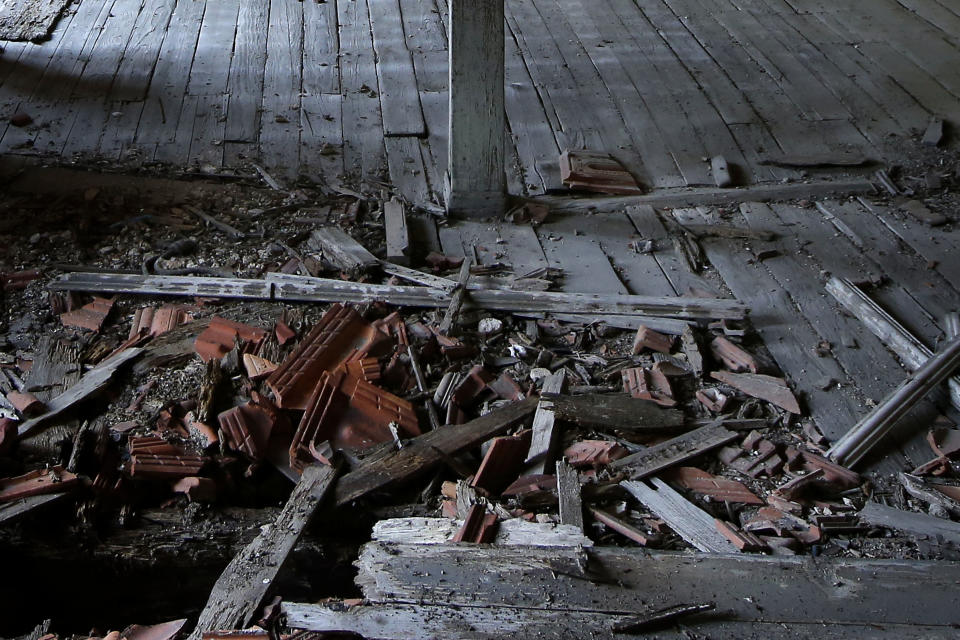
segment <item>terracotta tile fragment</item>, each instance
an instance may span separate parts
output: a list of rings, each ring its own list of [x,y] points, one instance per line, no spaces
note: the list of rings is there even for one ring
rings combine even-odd
[[[0,289],[7,291],[20,290],[25,288],[32,282],[41,277],[40,271],[31,269],[32,270],[24,270],[16,272],[8,272],[0,273]]]
[[[136,310],[128,338],[146,335],[157,336],[170,331],[182,324],[189,322],[193,318],[179,305],[165,305],[159,308],[147,307]]]
[[[462,409],[468,409],[480,402],[483,395],[488,389],[488,384],[494,380],[494,377],[487,371],[483,365],[475,365],[460,382],[454,391],[451,399],[456,405]]]
[[[787,385],[784,379],[760,374],[744,373],[738,374],[725,371],[715,371],[710,374],[713,378],[731,386],[750,396],[765,400],[792,413],[799,415],[801,411],[797,400]]]
[[[718,413],[723,411],[729,401],[729,397],[716,388],[704,388],[696,391],[695,397],[704,407],[713,412]]]
[[[621,370],[621,374],[625,391],[635,398],[649,400],[666,407],[672,407],[676,405],[668,378],[659,370],[638,367]]]
[[[243,356],[243,364],[249,379],[253,381],[258,381],[272,374],[278,367],[278,365],[262,357],[246,352]]]
[[[573,444],[564,451],[563,455],[573,467],[597,467],[607,465],[614,461],[625,457],[628,453],[627,449],[618,443],[604,440],[583,440]]]
[[[174,483],[172,489],[176,493],[183,493],[192,502],[210,503],[216,501],[217,488],[214,479],[192,476],[182,478]]]
[[[717,531],[725,537],[741,551],[748,552],[757,552],[766,550],[768,547],[760,538],[749,532],[740,530],[734,525],[719,519],[715,519],[715,524]]]
[[[238,338],[246,342],[258,343],[266,337],[266,331],[255,327],[213,316],[208,326],[197,338],[194,344],[195,350],[204,362],[221,358],[233,349]]]
[[[218,414],[219,427],[224,438],[224,443],[231,449],[242,453],[253,462],[258,462],[265,456],[272,431],[276,423],[275,417],[262,407],[252,402],[248,402]]]
[[[6,398],[22,416],[29,417],[45,412],[46,406],[44,403],[31,393],[27,392],[11,391],[6,396]]]
[[[518,477],[529,450],[532,433],[529,429],[517,435],[494,438],[483,459],[470,485],[491,495],[497,495],[509,486]]]
[[[90,303],[78,309],[61,314],[60,317],[62,324],[66,327],[74,327],[86,329],[93,331],[100,331],[114,304],[114,300],[101,298],[97,297]]]
[[[18,439],[18,421],[7,418],[0,418],[0,455],[6,455],[13,449]]]
[[[296,332],[285,323],[282,321],[276,321],[274,328],[274,332],[278,342],[282,346],[296,337]]]
[[[717,336],[710,344],[711,353],[716,358],[721,361],[726,368],[734,372],[742,372],[747,371],[756,374],[758,370],[758,366],[753,356],[723,336]]]
[[[607,153],[583,150],[564,151],[560,157],[561,178],[564,184],[572,189],[601,193],[629,195],[634,194],[642,194],[643,190],[622,164]]]
[[[490,543],[495,539],[498,526],[498,520],[495,514],[487,513],[484,505],[474,504],[470,509],[464,523],[451,540],[451,542]]]
[[[660,536],[647,533],[612,515],[603,510],[591,507],[590,511],[596,520],[602,523],[609,528],[643,546],[655,546],[659,544],[661,540]]]
[[[764,504],[764,500],[758,497],[740,482],[713,475],[696,467],[677,467],[664,474],[667,480],[685,488],[720,501],[747,504]]]
[[[952,458],[957,456],[960,451],[960,430],[952,428],[937,428],[931,430],[927,436],[927,440],[931,448],[936,455],[940,457]]]
[[[36,495],[66,492],[81,484],[81,479],[76,475],[65,470],[60,465],[51,468],[35,470],[19,476],[0,479],[0,504]]]
[[[487,385],[499,398],[507,400],[516,401],[522,400],[525,397],[522,389],[509,373],[504,372],[498,378]]]
[[[317,324],[269,378],[267,383],[276,396],[278,406],[285,409],[307,409],[310,398],[324,372],[331,372],[348,362],[365,358],[376,353],[389,339],[359,315],[352,307],[333,304]]]
[[[557,490],[557,483],[556,476],[543,474],[535,474],[520,477],[512,483],[500,493],[501,496],[518,497],[522,497],[539,492],[551,492],[555,493]]]
[[[144,626],[140,625],[132,625],[123,631],[122,637],[126,640],[174,640],[187,623],[187,619],[181,619],[162,623]]]
[[[670,354],[673,342],[673,338],[641,325],[637,331],[633,342],[632,351],[634,355],[640,354],[644,349],[648,349],[662,353]]]
[[[206,458],[194,455],[171,455],[148,453],[139,453],[131,456],[130,473],[131,477],[146,478],[177,478],[197,475],[206,463]]]

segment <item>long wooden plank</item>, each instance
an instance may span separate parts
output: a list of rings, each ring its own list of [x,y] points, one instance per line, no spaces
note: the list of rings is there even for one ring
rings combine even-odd
[[[484,548],[472,545],[392,545],[373,543],[362,549],[358,582],[371,602],[435,603],[450,606],[477,606],[488,605],[539,608],[546,602],[562,602],[566,611],[634,612],[696,602],[712,602],[725,613],[721,620],[780,622],[788,625],[831,622],[874,626],[924,624],[951,627],[955,621],[955,583],[960,577],[960,564],[943,560],[923,561],[844,559],[737,554],[667,553],[636,549],[593,547],[589,564],[578,551],[553,548],[509,547]],[[602,580],[590,580],[583,567],[603,567]],[[910,607],[899,606],[904,593],[921,594]],[[730,630],[710,633],[710,637],[752,637]],[[757,589],[757,584],[777,584],[777,589]],[[850,585],[871,585],[871,589],[852,589]],[[901,632],[913,635],[907,626]],[[813,638],[824,632],[814,631]]]
[[[688,501],[659,478],[653,478],[654,489],[643,482],[627,481],[621,482],[621,486],[664,521],[685,540],[701,551],[715,553],[735,553],[737,547],[718,531],[714,523],[714,518]]]
[[[612,463],[612,468],[626,471],[632,480],[639,480],[697,456],[736,439],[739,435],[734,431],[727,430],[721,423],[710,424],[637,452]]]
[[[539,226],[536,231],[546,257],[551,267],[562,271],[561,289],[566,292],[584,292],[588,291],[627,294],[628,290],[611,266],[610,262],[596,238],[580,234],[581,221],[575,216],[554,216],[547,224]]]
[[[240,0],[231,62],[226,89],[229,95],[224,132],[224,144],[244,145],[245,150],[254,147],[258,139],[260,118],[259,114],[267,53],[267,40],[264,36],[268,28],[267,17],[270,5],[256,0]],[[231,165],[234,158],[225,161]]]
[[[201,613],[193,635],[198,638],[203,632],[225,629],[246,628],[250,626],[283,567],[290,553],[298,542],[311,518],[323,502],[337,476],[337,468],[324,465],[310,465],[304,471],[276,520],[268,526],[231,561],[213,587],[208,602]]]
[[[268,22],[267,43],[267,59],[264,72],[263,98],[260,119],[259,153],[261,161],[269,172],[284,181],[292,181],[299,173],[300,110],[301,106],[304,15],[303,2],[284,2],[271,3]]]
[[[373,461],[361,465],[341,478],[337,484],[334,495],[336,504],[343,505],[370,493],[405,482],[429,472],[448,457],[466,449],[477,446],[492,437],[505,433],[511,428],[521,423],[535,411],[538,399],[528,398],[496,410],[462,425],[450,425],[421,435],[407,443],[401,448]]]
[[[412,57],[408,49],[398,0],[373,0],[368,2],[369,14],[372,31],[383,123],[383,131],[386,136],[426,136],[426,126],[422,111]]]

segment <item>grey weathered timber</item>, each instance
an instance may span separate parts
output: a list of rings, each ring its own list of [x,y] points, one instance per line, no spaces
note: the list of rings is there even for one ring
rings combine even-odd
[[[870,501],[864,507],[858,514],[861,522],[875,526],[880,526],[920,536],[924,536],[934,539],[941,538],[954,544],[960,545],[960,524],[952,521],[925,514],[905,511]]]
[[[908,370],[913,371],[920,367],[933,356],[933,352],[920,341],[853,283],[846,279],[831,277],[826,286],[827,291],[851,313],[864,323],[864,325],[902,360]],[[947,382],[950,394],[950,400],[955,408],[960,409],[960,377],[951,377]]]
[[[839,439],[834,444],[827,453],[828,457],[848,468],[852,468],[883,439],[903,416],[907,414],[912,407],[952,374],[960,365],[960,337],[951,341],[938,353],[912,374],[866,416]]]
[[[501,521],[496,534],[491,544],[502,546],[569,547],[593,547],[593,542],[583,534],[582,528],[563,523],[559,524],[532,522],[513,517]],[[382,520],[375,524],[371,536],[372,540],[383,543],[406,544],[444,544],[451,541],[463,523],[462,519],[413,517]],[[460,486],[467,486],[465,482]]]
[[[663,442],[611,463],[612,468],[627,471],[633,480],[643,478],[729,442],[738,437],[736,432],[727,429],[718,421]]]
[[[292,550],[301,537],[312,516],[323,502],[338,473],[338,468],[324,465],[311,465],[305,469],[282,510],[274,522],[262,528],[261,533],[232,560],[211,590],[210,598],[200,615],[193,637],[198,638],[206,631],[249,627]]]
[[[439,326],[439,331],[443,334],[448,334],[453,328],[456,322],[467,295],[467,289],[471,273],[472,260],[469,258],[465,258],[461,265],[456,288],[452,291],[449,304],[446,310]]]
[[[680,410],[664,408],[647,400],[634,398],[624,393],[565,395],[554,395],[544,391],[541,395],[552,403],[552,410],[557,419],[575,424],[587,428],[605,431],[618,431],[628,434],[662,434],[673,433],[684,428],[684,415]]]
[[[376,268],[379,264],[379,260],[351,236],[338,227],[323,227],[312,232],[309,242],[311,247],[322,252],[324,257],[339,268],[349,272],[368,271]]]
[[[622,481],[621,486],[663,520],[686,541],[702,551],[717,553],[736,553],[736,547],[716,529],[714,518],[688,501],[659,478],[652,478],[655,489],[640,481]]]
[[[527,398],[494,411],[462,425],[449,425],[414,438],[401,448],[373,461],[362,464],[339,480],[335,490],[335,501],[339,506],[348,503],[372,492],[398,484],[427,473],[449,457],[465,449],[476,446],[488,439],[503,433],[522,422],[536,410],[537,398]]]
[[[954,516],[960,516],[960,502],[949,497],[937,489],[937,485],[932,482],[927,482],[921,477],[902,472],[897,475],[905,491],[915,498],[944,509]]]
[[[95,368],[86,373],[76,384],[46,403],[46,411],[18,425],[18,433],[21,438],[31,435],[45,423],[69,410],[78,403],[104,389],[121,366],[142,354],[143,348],[128,348],[106,359]]]
[[[70,4],[68,0],[11,0],[0,6],[0,40],[11,41],[22,41],[29,40],[36,41],[45,40],[57,19],[66,6]]]
[[[389,201],[385,202],[383,206],[384,223],[386,238],[386,259],[390,262],[405,266],[410,264],[410,239],[405,208],[403,204],[398,198],[394,197]]]
[[[580,198],[545,196],[530,198],[532,202],[544,204],[550,207],[551,211],[566,213],[581,213],[597,211],[620,211],[630,206],[647,205],[664,208],[715,205],[736,203],[819,198],[833,195],[874,193],[876,189],[871,182],[860,180],[846,181],[787,184],[765,184],[733,189],[703,188],[664,190],[647,195]]]
[[[445,200],[448,213],[455,216],[470,217],[487,217],[503,213],[506,193],[505,148],[505,87],[504,0],[450,0],[449,44],[449,108],[448,167],[445,179]]]
[[[531,441],[527,457],[525,462],[528,466],[527,472],[531,474],[543,474],[549,466],[551,455],[557,441],[557,431],[552,399],[541,397],[538,404],[533,423]],[[542,394],[548,394],[557,395],[562,393],[565,381],[565,371],[562,369],[544,379],[543,385],[541,390]]]
[[[520,608],[540,608],[546,603],[563,603],[565,611],[637,612],[692,602],[714,602],[725,620],[775,622],[788,624],[835,623],[878,625],[918,624],[949,627],[956,623],[956,584],[960,577],[960,563],[942,560],[928,561],[837,559],[823,557],[661,552],[626,548],[594,547],[584,554],[575,549],[438,545],[397,545],[370,543],[360,552],[358,584],[371,602],[411,602],[464,606],[505,605]],[[591,581],[575,567],[597,568],[600,580]],[[907,607],[899,606],[905,593],[923,593]],[[708,637],[753,637],[741,634],[717,632]],[[804,637],[823,637],[821,632]]]
[[[367,3],[373,39],[373,47],[376,54],[376,70],[378,79],[384,136],[426,136],[426,126],[422,111],[412,57],[405,40],[400,6],[398,0],[380,0]]]
[[[146,276],[135,274],[110,274],[77,272],[61,275],[48,286],[55,290],[181,296],[312,302],[383,302],[400,306],[439,308],[447,307],[451,300],[448,292],[426,287],[378,285],[269,272],[265,280],[249,279],[169,276]],[[637,314],[710,319],[739,319],[745,316],[747,308],[736,300],[696,298],[501,290],[472,291],[463,306],[501,311],[550,312],[616,316]]]
[[[582,531],[584,526],[583,511],[583,505],[581,497],[581,488],[579,474],[576,469],[564,460],[560,460],[556,464],[557,489],[559,501],[559,516],[561,524],[576,526]]]

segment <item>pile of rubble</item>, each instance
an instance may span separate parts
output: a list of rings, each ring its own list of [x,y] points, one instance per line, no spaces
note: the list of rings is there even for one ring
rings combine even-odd
[[[280,609],[267,591],[313,513],[323,504],[343,507],[361,500],[398,505],[400,518],[384,520],[372,531],[374,539],[507,544],[512,539],[562,540],[575,545],[627,545],[708,552],[884,556],[884,528],[923,527],[897,520],[892,508],[870,502],[872,483],[828,457],[828,445],[742,319],[746,311],[731,301],[679,298],[664,301],[625,295],[614,304],[584,295],[547,292],[555,273],[502,275],[461,258],[430,254],[425,270],[410,269],[408,253],[387,222],[386,261],[356,241],[379,242],[379,238],[330,226],[301,236],[304,247],[284,249],[290,259],[267,270],[245,266],[245,279],[213,276],[209,267],[170,262],[176,251],[152,257],[140,274],[9,270],[3,276],[4,294],[14,308],[43,298],[62,328],[30,346],[10,344],[1,357],[0,524],[26,518],[55,502],[75,502],[78,520],[94,527],[102,513],[130,513],[148,506],[227,505],[279,473],[297,485],[281,513],[224,572],[199,620],[204,637],[233,637],[228,631],[260,624],[265,638],[276,626]],[[906,491],[939,514],[960,514],[960,489],[939,479],[953,475],[960,445],[956,430],[943,427],[930,432],[931,462],[900,478]],[[106,638],[165,640],[186,629],[180,621],[163,626],[131,628]],[[406,215],[398,201],[383,201],[382,216]],[[356,217],[362,201],[347,198],[336,205]],[[624,329],[604,320],[632,316],[636,328]],[[219,233],[234,238],[235,227],[209,219]],[[554,307],[568,310],[563,322],[547,314]],[[144,305],[141,296],[178,296]]]

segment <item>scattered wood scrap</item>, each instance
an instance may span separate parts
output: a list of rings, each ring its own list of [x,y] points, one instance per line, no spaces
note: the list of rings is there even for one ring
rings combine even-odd
[[[306,468],[277,519],[262,530],[259,536],[231,561],[213,588],[206,606],[200,615],[193,637],[198,639],[204,632],[225,629],[246,629],[254,620],[268,593],[291,551],[302,535],[312,516],[323,502],[337,475],[337,468],[323,465],[311,465]]]
[[[734,440],[738,437],[736,432],[728,430],[719,421],[710,424],[650,447],[612,463],[612,469],[626,471],[631,479],[635,480],[649,476]]]
[[[858,513],[860,520],[865,523],[905,532],[913,535],[924,536],[934,539],[941,538],[956,545],[960,545],[960,523],[920,513],[905,511],[870,501]]]

